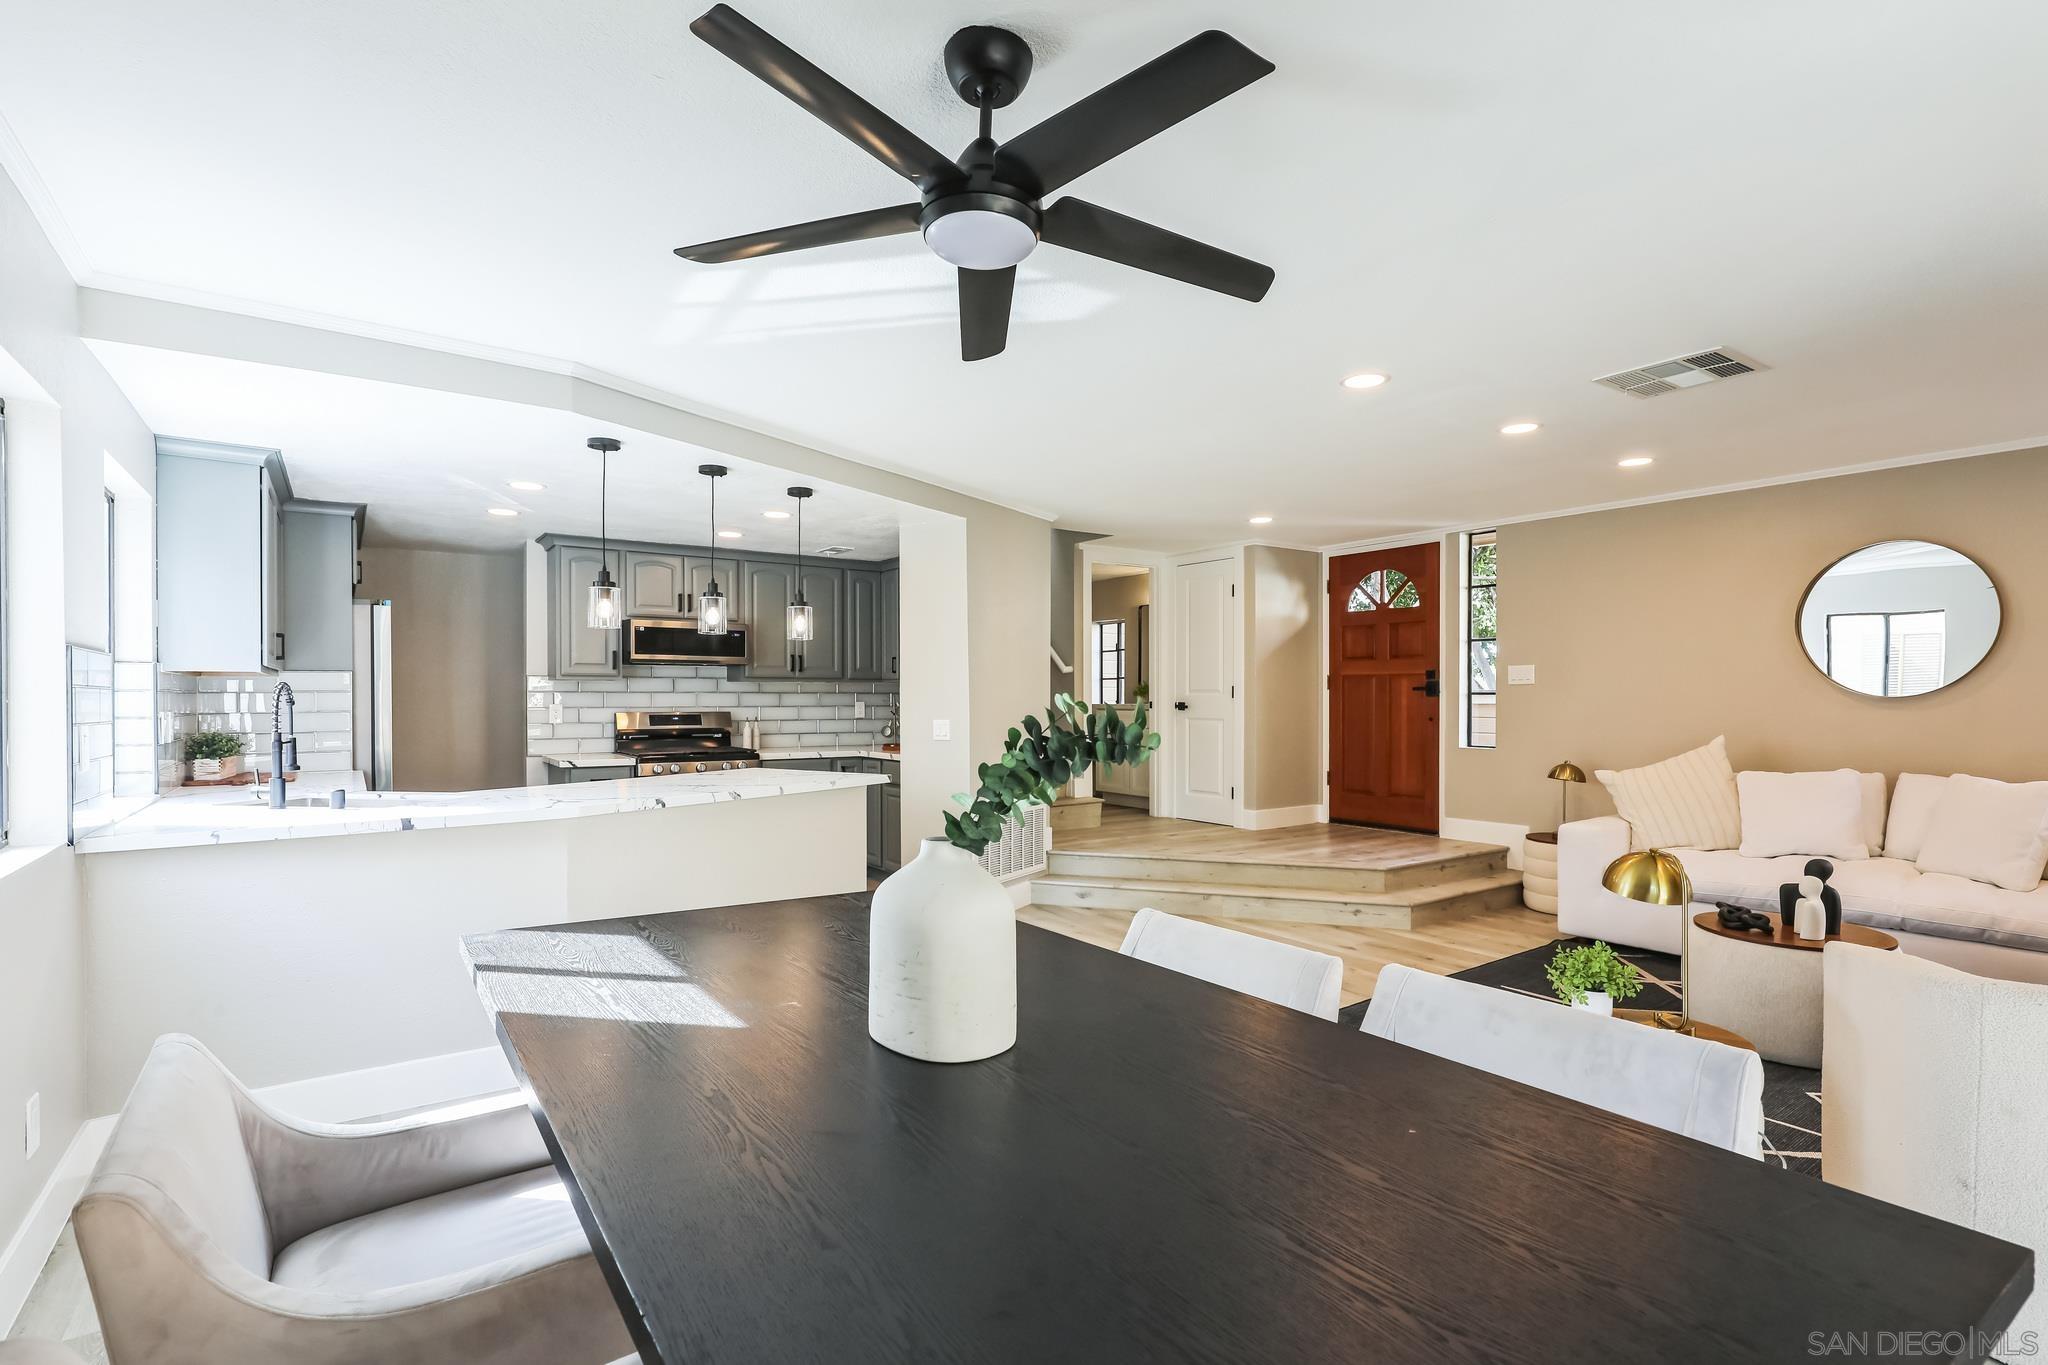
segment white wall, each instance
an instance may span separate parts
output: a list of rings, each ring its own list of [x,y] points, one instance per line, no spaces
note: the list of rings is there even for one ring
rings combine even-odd
[[[0,175],[0,395],[8,410],[7,565],[10,594],[6,649],[9,763],[6,778],[12,851],[0,854],[0,1152],[0,1244],[9,1238],[83,1120],[85,1026],[80,911],[73,854],[62,845],[66,826],[65,644],[107,645],[104,487],[109,461],[126,474],[131,490],[154,493],[154,448],[151,434],[79,337],[77,290],[14,184]],[[43,1143],[34,1160],[22,1157],[24,1103],[31,1092],[43,1096]]]

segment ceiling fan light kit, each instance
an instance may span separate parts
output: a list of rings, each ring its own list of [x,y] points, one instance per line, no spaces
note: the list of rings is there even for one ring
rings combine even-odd
[[[1260,263],[1069,196],[1045,206],[1043,199],[1077,177],[1272,72],[1274,66],[1220,30],[1203,33],[1003,143],[992,138],[993,111],[1013,104],[1029,81],[1034,60],[1029,45],[1012,31],[983,25],[960,29],[945,45],[944,64],[950,86],[979,113],[978,135],[957,159],[949,158],[727,5],[718,4],[691,24],[697,36],[813,114],[917,186],[919,201],[675,249],[687,261],[717,263],[917,231],[935,254],[958,269],[962,358],[971,361],[999,354],[1006,346],[1016,267],[1044,242],[1254,302],[1268,292],[1274,272]]]

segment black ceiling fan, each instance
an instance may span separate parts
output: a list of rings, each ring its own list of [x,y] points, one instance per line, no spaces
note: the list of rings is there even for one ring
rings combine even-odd
[[[676,249],[684,259],[713,264],[918,230],[935,253],[958,268],[962,358],[973,362],[1004,350],[1017,265],[1042,241],[1255,302],[1269,290],[1274,271],[1260,263],[1069,196],[1044,207],[1043,196],[1273,71],[1274,66],[1225,33],[1206,31],[999,145],[991,137],[992,111],[1015,101],[1032,74],[1032,49],[1015,33],[986,25],[961,29],[947,43],[943,57],[950,85],[979,112],[979,135],[956,160],[946,156],[726,4],[718,4],[690,25],[697,36],[803,107],[918,187],[920,200]]]

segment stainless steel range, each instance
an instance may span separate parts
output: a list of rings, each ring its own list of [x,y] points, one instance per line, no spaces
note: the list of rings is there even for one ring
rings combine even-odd
[[[635,775],[639,777],[759,767],[759,752],[732,744],[732,714],[704,711],[648,712],[615,712],[616,752],[635,758]]]

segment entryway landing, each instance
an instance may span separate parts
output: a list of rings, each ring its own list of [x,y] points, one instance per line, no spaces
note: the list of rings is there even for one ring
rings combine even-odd
[[[1149,906],[1174,913],[1397,928],[1520,903],[1520,874],[1507,868],[1504,847],[1395,831],[1340,825],[1311,825],[1254,832],[1109,808],[1099,828],[1055,831],[1047,873],[1035,881],[1034,898],[1039,904],[1131,909]]]

